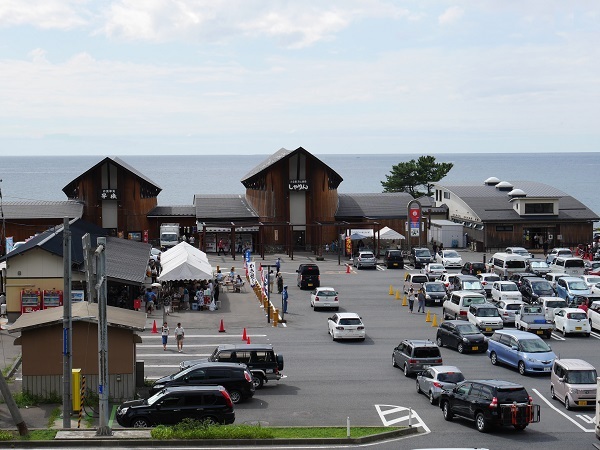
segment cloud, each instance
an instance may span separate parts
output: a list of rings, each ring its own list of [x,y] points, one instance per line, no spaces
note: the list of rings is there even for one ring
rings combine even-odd
[[[0,26],[5,27],[27,25],[43,29],[62,29],[64,30],[85,25],[88,21],[87,14],[83,8],[84,2],[80,0],[2,0],[0,3]]]
[[[439,24],[444,25],[449,25],[458,22],[462,18],[464,14],[464,10],[461,8],[456,6],[452,6],[444,11],[444,13],[439,16],[438,20]]]

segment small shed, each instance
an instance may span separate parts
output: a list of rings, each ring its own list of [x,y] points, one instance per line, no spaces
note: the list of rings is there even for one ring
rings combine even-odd
[[[13,344],[22,346],[22,391],[45,398],[54,395],[62,395],[63,385],[63,307],[42,310],[21,315],[14,323],[8,332],[13,333],[20,332],[21,336],[15,340]],[[116,307],[107,306],[108,342],[108,368],[109,378],[108,391],[110,400],[119,401],[134,398],[136,382],[136,344],[141,342],[141,338],[136,332],[145,330],[146,317],[145,313]],[[86,376],[86,383],[88,390],[95,392],[98,386],[98,303],[79,302],[72,305],[72,369],[81,369],[81,373]]]
[[[442,243],[445,249],[464,247],[466,246],[463,230],[463,225],[452,221],[440,219],[441,220],[431,220],[431,240],[438,244]]]

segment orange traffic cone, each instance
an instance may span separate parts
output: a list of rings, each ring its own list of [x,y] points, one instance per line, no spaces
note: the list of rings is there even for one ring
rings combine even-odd
[[[246,329],[245,327],[243,330],[243,333],[242,340],[246,341],[248,339]]]
[[[345,265],[347,266],[346,273],[351,273],[350,265],[349,264]]]
[[[218,331],[220,332],[224,332],[226,331],[224,327],[224,323],[222,318],[220,322],[220,327]]]
[[[153,333],[157,334],[158,332],[156,321],[157,320],[154,320],[152,329],[152,333]]]
[[[247,344],[251,344],[251,341],[250,336],[247,336]]]

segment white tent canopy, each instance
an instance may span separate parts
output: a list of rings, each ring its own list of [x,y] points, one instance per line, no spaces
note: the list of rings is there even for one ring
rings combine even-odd
[[[162,271],[157,281],[198,280],[213,278],[213,270],[205,253],[189,244],[185,242],[181,242],[167,251],[161,254],[161,259]]]
[[[380,239],[395,240],[401,240],[406,238],[401,234],[394,230],[386,226],[379,230],[380,236],[379,234]]]

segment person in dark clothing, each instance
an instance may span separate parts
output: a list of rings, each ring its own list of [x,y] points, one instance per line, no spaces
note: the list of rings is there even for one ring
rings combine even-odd
[[[543,245],[543,249],[544,255],[546,258],[548,251],[548,246],[549,248],[548,241],[544,239],[542,247]]]
[[[283,283],[283,278],[281,273],[280,272],[277,276],[277,285],[278,293],[280,294],[282,293],[284,284]]]
[[[419,291],[418,296],[418,308],[417,312],[421,312],[425,313],[425,301],[426,299],[425,294],[423,289],[422,287]]]

